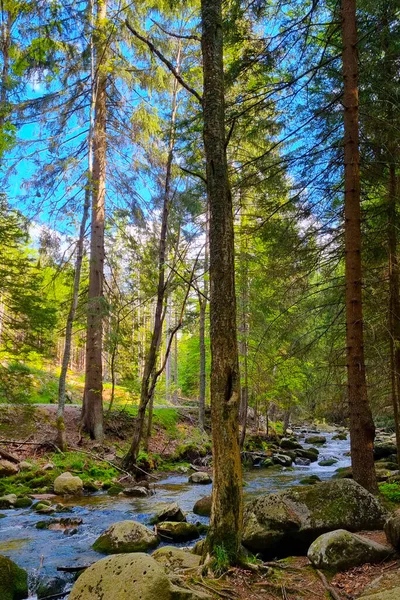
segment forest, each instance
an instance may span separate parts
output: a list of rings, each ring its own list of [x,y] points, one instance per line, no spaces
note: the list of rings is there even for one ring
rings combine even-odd
[[[1,0],[0,15],[0,600],[356,600],[399,600],[400,594],[400,7],[396,0],[81,0]]]

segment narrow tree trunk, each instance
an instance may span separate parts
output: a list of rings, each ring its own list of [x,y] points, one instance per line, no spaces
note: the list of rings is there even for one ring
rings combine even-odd
[[[93,53],[93,45],[91,41],[91,98],[89,112],[88,155],[88,167],[83,209],[77,245],[72,298],[69,312],[67,317],[64,348],[62,358],[58,389],[57,430],[57,439],[56,444],[62,450],[66,449],[67,443],[65,430],[64,413],[66,397],[66,378],[71,355],[73,325],[78,304],[81,273],[84,251],[84,241],[89,211],[92,188],[93,152],[93,120],[96,94],[95,85],[95,69]],[[90,9],[92,13],[92,0],[90,0]]]
[[[176,404],[178,404],[178,339],[176,335],[174,338],[174,393],[173,397],[175,405]]]
[[[248,269],[247,246],[247,238],[243,228],[244,222],[244,218],[241,211],[240,220],[241,236],[240,247],[241,295],[240,301],[241,305],[240,336],[240,342],[239,346],[241,363],[242,379],[240,405],[240,422],[242,427],[240,437],[240,448],[243,449],[246,435],[248,404],[248,315]]]
[[[398,254],[396,200],[397,194],[396,167],[392,155],[389,171],[388,210],[388,243],[389,265],[389,322],[390,344],[392,375],[392,400],[394,412],[398,461],[400,466],[400,322],[399,273]]]
[[[206,385],[206,343],[205,339],[206,335],[206,318],[208,291],[209,249],[209,212],[207,207],[206,215],[205,234],[204,268],[203,285],[203,295],[199,294],[199,305],[200,309],[199,322],[199,327],[200,363],[200,379],[199,402],[199,425],[200,429],[204,430],[205,426]]]
[[[106,18],[107,10],[106,0],[98,0],[96,25],[97,31],[95,42],[96,70],[96,94],[93,145],[93,180],[90,253],[89,288],[87,323],[86,358],[85,386],[83,403],[82,420],[83,425],[92,439],[102,441],[104,436],[103,427],[103,402],[102,395],[103,387],[102,364],[104,298],[103,293],[104,265],[105,190],[106,174],[106,153],[107,71],[104,64],[104,44],[102,40],[102,30]]]
[[[373,453],[373,447],[375,431],[371,410],[368,402],[364,356],[363,333],[362,284],[361,247],[361,217],[360,194],[359,155],[357,30],[356,19],[356,0],[342,0],[341,10],[342,24],[344,94],[343,98],[344,110],[344,155],[345,197],[345,266],[346,288],[346,328],[347,350],[348,394],[350,421],[351,455],[354,480],[373,493],[377,490]]]
[[[162,331],[162,327],[165,314],[163,310],[166,290],[165,281],[165,265],[167,245],[168,219],[171,191],[172,165],[175,143],[175,132],[177,105],[178,83],[174,78],[172,98],[172,107],[169,142],[169,147],[166,170],[161,228],[159,246],[158,273],[158,282],[156,306],[153,330],[150,344],[144,366],[139,406],[131,446],[123,461],[125,468],[131,469],[135,466],[143,433],[146,410],[154,392],[153,377],[155,370]],[[179,71],[181,49],[179,45],[177,60],[177,68]]]
[[[204,83],[203,108],[208,200],[210,209],[210,292],[211,384],[211,402],[213,453],[213,485],[210,527],[205,546],[205,554],[215,555],[218,549],[224,549],[231,563],[237,561],[240,550],[243,511],[242,490],[242,477],[238,422],[240,394],[240,383],[236,323],[236,312],[233,217],[231,192],[229,184],[225,142],[225,115],[222,16],[222,0],[201,0],[203,69]]]

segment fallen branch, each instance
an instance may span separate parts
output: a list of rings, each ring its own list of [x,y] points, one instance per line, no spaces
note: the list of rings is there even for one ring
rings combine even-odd
[[[330,595],[334,600],[342,600],[341,596],[337,593],[337,592],[329,583],[327,579],[323,573],[319,570],[317,568],[317,573],[323,584],[325,589]]]
[[[56,570],[60,572],[72,573],[76,573],[80,571],[85,570],[90,567],[95,563],[92,563],[87,565],[69,566],[57,566]]]
[[[41,442],[20,441],[8,440],[0,440],[0,444],[8,444],[20,446],[26,445],[30,445],[39,447],[43,446],[44,447],[49,446],[53,447],[56,451],[65,456],[65,455],[54,443],[49,441]]]
[[[1,457],[13,463],[19,464],[20,460],[16,457],[8,452],[4,450],[0,449],[0,457]]]

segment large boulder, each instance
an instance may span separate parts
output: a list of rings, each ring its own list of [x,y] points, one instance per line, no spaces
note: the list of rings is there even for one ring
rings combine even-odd
[[[82,493],[83,487],[83,483],[80,477],[74,476],[69,472],[64,472],[54,480],[54,490],[56,494],[61,495],[76,495]]]
[[[149,529],[142,524],[135,521],[125,520],[113,524],[95,541],[92,547],[98,552],[106,554],[131,553],[134,552],[144,552],[157,546],[159,542],[158,537]]]
[[[165,567],[168,571],[170,570],[177,571],[192,568],[197,568],[200,564],[201,560],[200,556],[196,555],[189,551],[172,546],[165,546],[156,550],[152,555],[152,556],[157,562]]]
[[[28,578],[27,573],[8,558],[4,556],[0,556],[0,596],[1,600],[22,600],[28,597]]]
[[[302,448],[301,444],[297,441],[290,438],[282,438],[280,442],[280,447],[284,449],[294,450],[297,449],[302,449]]]
[[[296,450],[296,457],[298,457],[310,460],[310,462],[317,462],[319,453],[317,449],[309,448],[311,449],[308,449]]]
[[[183,522],[179,522],[165,521],[158,524],[157,530],[161,537],[177,542],[182,541],[187,541],[199,538],[199,532],[195,524],[191,523]]]
[[[314,567],[336,571],[346,570],[367,563],[374,563],[383,561],[393,554],[393,550],[389,547],[342,529],[326,533],[317,538],[311,545],[308,551],[307,556]]]
[[[211,496],[205,496],[201,498],[200,498],[195,504],[193,508],[193,512],[198,515],[203,516],[210,516],[211,514],[212,498]]]
[[[288,467],[292,465],[292,458],[286,454],[274,454],[272,458],[273,464],[281,466]]]
[[[318,483],[312,486],[294,488],[256,498],[246,506],[244,520],[243,545],[252,552],[272,556],[284,556],[290,554],[305,552],[313,541],[322,534],[337,529],[345,529],[349,531],[373,530],[382,528],[387,516],[387,512],[375,497],[358,484],[351,480],[344,479]]]
[[[199,471],[200,472],[196,472],[191,475],[190,474],[189,481],[190,483],[203,484],[207,484],[212,483],[212,479],[208,473]]]
[[[374,457],[376,460],[389,457],[397,454],[397,448],[395,444],[391,441],[382,441],[375,443],[374,449]]]
[[[164,570],[151,556],[142,553],[119,555],[105,558],[95,563],[80,575],[72,590],[68,600],[155,600],[197,600],[210,598],[204,594],[185,589],[172,584]]]
[[[393,514],[387,521],[384,527],[387,539],[390,544],[398,550],[400,550],[400,508],[393,513]]]
[[[310,436],[305,439],[305,443],[311,444],[314,445],[316,444],[319,445],[325,444],[327,440],[325,436],[317,435],[313,435],[315,436]]]
[[[178,505],[178,504],[174,502],[166,505],[165,507],[161,508],[151,520],[152,523],[159,523],[165,521],[183,522],[186,521],[186,517],[184,513]]]
[[[16,503],[18,499],[16,495],[14,494],[6,494],[8,495],[1,496],[0,499],[0,508],[3,509],[9,509],[14,508]]]
[[[17,465],[7,460],[1,459],[0,460],[0,477],[6,477],[10,476],[15,475],[17,474],[19,470]]]

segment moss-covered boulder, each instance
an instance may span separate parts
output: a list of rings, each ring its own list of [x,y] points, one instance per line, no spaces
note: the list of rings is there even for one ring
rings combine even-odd
[[[140,552],[144,552],[156,547],[159,542],[158,537],[148,528],[142,524],[135,521],[125,520],[113,524],[94,542],[93,549],[100,553],[109,554]]]
[[[187,541],[199,538],[199,532],[195,524],[191,523],[183,522],[177,522],[165,521],[158,524],[157,530],[161,537],[177,542],[182,541]]]
[[[0,460],[0,478],[2,477],[6,477],[15,475],[18,473],[19,469],[17,465],[7,460],[1,459]]]
[[[398,550],[400,550],[400,508],[393,513],[393,514],[386,522],[384,527],[386,535],[387,540],[392,546]]]
[[[0,499],[0,509],[9,509],[14,508],[16,503],[18,499],[16,495],[17,494],[6,494],[8,495],[1,496]]]
[[[193,568],[197,568],[200,564],[201,560],[200,556],[198,556],[189,551],[172,546],[165,546],[156,550],[152,555],[152,556],[158,563],[162,565],[169,571],[178,571]]]
[[[376,460],[384,458],[388,458],[397,453],[397,447],[393,442],[389,441],[376,442],[374,448],[374,456]]]
[[[208,473],[199,471],[199,472],[192,473],[189,478],[189,482],[191,483],[200,484],[208,484],[212,483],[212,479]]]
[[[354,481],[344,479],[318,483],[312,486],[294,488],[274,494],[265,495],[255,499],[246,506],[244,520],[243,543],[246,548],[255,553],[259,552],[266,556],[283,556],[306,551],[311,543],[321,534],[338,529],[344,529],[354,532],[364,530],[381,529],[387,517],[387,512],[375,497]]]
[[[314,485],[322,481],[321,480],[317,475],[311,475],[301,479],[299,482],[302,485]]]
[[[310,460],[310,462],[317,462],[319,453],[317,449],[309,448],[311,449],[308,449],[296,450],[296,457],[302,458]]]
[[[0,596],[1,600],[22,600],[28,597],[28,578],[27,573],[8,558],[4,556],[0,556]]]
[[[83,490],[83,483],[80,477],[74,476],[69,472],[64,472],[54,480],[54,490],[56,494],[63,495],[74,495],[81,494]]]
[[[160,564],[149,555],[141,553],[114,556],[105,558],[95,563],[79,577],[72,590],[68,600],[200,600],[206,600],[206,595],[179,587],[173,584]]]
[[[154,516],[151,520],[151,523],[156,524],[165,521],[183,522],[187,520],[184,512],[182,510],[178,505],[178,504],[174,502],[166,505],[159,510]]]
[[[284,449],[294,450],[297,449],[301,449],[302,447],[300,443],[296,440],[289,438],[282,438],[280,442],[280,447]]]
[[[326,533],[317,538],[311,545],[307,554],[308,558],[315,568],[326,569],[333,571],[339,571],[346,570],[367,563],[372,563],[381,562],[385,560],[393,554],[393,550],[389,547],[345,530],[341,529],[335,531]]]
[[[287,467],[291,466],[293,461],[291,457],[287,454],[274,454],[272,458],[273,463],[280,466]]]
[[[58,596],[63,592],[66,586],[66,582],[63,578],[59,577],[44,577],[39,580],[36,593],[38,600],[45,599],[49,597]]]
[[[33,500],[27,497],[21,497],[23,498],[18,498],[14,505],[16,509],[17,508],[27,508],[33,505]]]
[[[332,438],[332,440],[338,440],[343,441],[347,440],[347,434],[343,432],[341,433],[335,434]]]
[[[331,458],[329,459],[325,459],[318,462],[318,465],[324,467],[329,467],[335,465],[338,461],[337,459]]]
[[[314,445],[320,445],[325,444],[327,440],[325,436],[317,435],[312,435],[314,436],[310,436],[305,439],[305,443],[311,444]]]
[[[200,498],[195,504],[193,508],[193,512],[198,515],[203,516],[210,516],[211,514],[212,498],[211,496],[205,496],[201,498]]]

